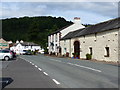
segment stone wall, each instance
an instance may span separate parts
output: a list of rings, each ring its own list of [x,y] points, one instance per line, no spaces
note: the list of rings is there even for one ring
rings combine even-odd
[[[60,43],[60,44],[62,48],[62,54],[65,54],[65,49],[64,51],[65,47],[67,51],[68,52],[70,53],[70,57],[74,56],[71,54],[74,53],[74,43],[75,41],[79,41],[80,43],[80,58],[86,58],[86,54],[89,53],[90,53],[90,48],[92,48],[92,58],[98,60],[112,61],[117,62],[118,60],[118,29],[114,29],[116,30],[111,30],[107,31],[94,34],[92,34],[88,35],[75,38],[66,40],[62,40]],[[107,47],[109,47],[109,57],[106,56],[107,53],[106,48]],[[119,49],[120,51],[120,46]],[[119,36],[120,38],[120,35]]]

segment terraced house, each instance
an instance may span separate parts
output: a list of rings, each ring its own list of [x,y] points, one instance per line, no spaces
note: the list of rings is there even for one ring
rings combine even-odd
[[[75,31],[79,29],[85,28],[86,27],[82,25],[81,22],[80,18],[76,17],[75,16],[73,24],[70,25],[62,28],[63,29],[60,29],[55,32],[51,33],[48,37],[48,50],[49,54],[61,55],[61,51],[60,40],[62,38],[67,34],[72,31]]]
[[[94,25],[81,29],[79,29],[75,31],[70,32],[67,34],[62,38],[61,37],[60,43],[62,55],[66,55],[66,53],[69,53],[69,57],[73,57],[72,53],[77,53],[77,57],[80,58],[86,58],[86,55],[87,53],[92,55],[92,59],[110,61],[117,62],[120,57],[120,38],[120,18],[115,18],[117,19],[114,19],[100,23]]]

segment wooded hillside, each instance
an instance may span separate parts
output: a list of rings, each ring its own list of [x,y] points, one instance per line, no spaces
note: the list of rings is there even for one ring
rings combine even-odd
[[[47,37],[48,35],[56,30],[57,30],[67,25],[69,25],[73,23],[68,21],[67,22],[64,18],[58,17],[59,18],[48,16],[43,16],[39,17],[25,17],[17,18],[3,19],[2,22],[2,37],[6,40],[12,40],[14,43],[16,40],[20,40],[34,42],[40,45],[44,48],[47,46]]]

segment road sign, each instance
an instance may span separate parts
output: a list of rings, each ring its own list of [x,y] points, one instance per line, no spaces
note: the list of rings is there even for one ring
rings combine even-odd
[[[5,46],[5,47],[9,45],[6,43],[0,43],[0,46]]]

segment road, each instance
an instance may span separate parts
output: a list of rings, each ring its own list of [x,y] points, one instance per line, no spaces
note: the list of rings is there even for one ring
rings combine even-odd
[[[118,88],[118,66],[115,65],[102,63],[98,62],[94,62],[86,60],[79,60],[63,58],[59,58],[46,56],[42,55],[30,56],[23,56],[25,55],[21,56],[20,57],[29,63],[33,66],[40,69],[40,71],[44,73],[46,75],[50,77],[57,85],[58,86],[62,88]]]
[[[0,60],[0,63],[2,63],[2,76],[0,80],[0,84],[1,86],[3,83],[3,88],[6,90],[8,88],[13,88],[13,89],[14,90],[14,88],[56,88],[60,88],[50,77],[46,75],[37,68],[32,65],[24,60],[20,58],[19,58],[15,60],[5,61],[1,62]]]

